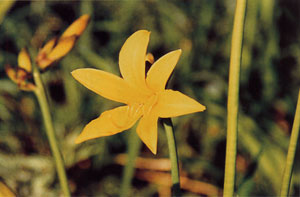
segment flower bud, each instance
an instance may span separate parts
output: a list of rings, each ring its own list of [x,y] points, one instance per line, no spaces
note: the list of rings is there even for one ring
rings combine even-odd
[[[88,23],[89,23],[90,17],[89,15],[85,14],[72,23],[65,31],[62,35],[61,38],[72,36],[74,35],[79,36],[81,35],[86,28]]]
[[[33,83],[29,82],[28,83],[28,79],[32,76],[26,70],[20,67],[16,68],[12,68],[10,65],[6,65],[5,68],[6,73],[9,78],[15,83],[16,83],[21,90],[28,91],[34,91],[35,87],[36,87]]]
[[[47,42],[45,46],[40,50],[36,58],[36,62],[39,67],[43,70],[47,68],[55,62],[62,58],[63,57],[68,53],[69,53],[74,46],[77,40],[77,39],[83,32],[85,30],[90,19],[90,15],[83,15],[71,24],[65,31],[60,38],[54,38]]]
[[[18,66],[23,69],[25,70],[29,73],[31,72],[32,68],[30,57],[27,50],[24,47],[19,54],[18,57]]]

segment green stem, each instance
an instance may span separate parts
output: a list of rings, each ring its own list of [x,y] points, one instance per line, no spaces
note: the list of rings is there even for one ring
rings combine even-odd
[[[36,96],[40,106],[46,130],[46,132],[49,142],[52,153],[53,154],[58,176],[63,193],[65,197],[69,197],[70,195],[66,174],[64,166],[64,162],[62,156],[58,147],[57,141],[55,135],[51,117],[49,109],[49,107],[45,91],[38,68],[34,65],[33,70],[33,75],[36,87],[35,91],[34,92]]]
[[[281,191],[281,195],[282,197],[290,195],[289,194],[289,190],[292,173],[294,162],[297,145],[297,142],[299,137],[300,117],[300,90],[299,92],[298,99],[297,103],[295,116],[291,134],[289,147],[288,150],[288,154],[287,156],[285,169],[284,171],[282,184]]]
[[[172,185],[173,183],[172,190],[172,195],[175,196],[181,196],[180,187],[180,179],[178,162],[178,158],[176,144],[175,139],[174,130],[172,122],[170,118],[166,118],[164,119],[163,120],[163,124],[166,132],[168,144],[169,151],[171,163],[171,167]]]
[[[241,62],[242,43],[244,26],[245,12],[246,4],[246,0],[237,0],[236,5],[233,30],[232,34],[231,49],[230,63],[229,80],[228,97],[227,114],[227,136],[225,169],[224,190],[223,196],[227,197],[231,197],[234,193],[235,177],[236,155],[237,149],[237,128],[239,91],[240,66]]]
[[[135,165],[135,161],[139,153],[140,148],[142,143],[137,134],[135,131],[135,128],[132,128],[130,132],[129,138],[128,149],[128,153],[127,162],[123,173],[121,186],[120,195],[121,197],[125,197],[129,196],[130,188],[134,173]]]

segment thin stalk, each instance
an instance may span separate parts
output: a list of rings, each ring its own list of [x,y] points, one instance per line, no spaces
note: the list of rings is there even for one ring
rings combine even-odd
[[[178,162],[178,158],[176,144],[175,138],[173,125],[171,120],[170,118],[167,118],[163,119],[163,124],[166,132],[168,144],[169,152],[171,163],[171,169],[172,185],[173,183],[172,190],[172,196],[181,196],[180,187],[180,179]]]
[[[68,188],[68,183],[64,166],[64,162],[62,156],[58,147],[57,141],[55,135],[53,126],[51,116],[49,109],[49,105],[47,99],[45,91],[38,68],[34,65],[33,68],[33,75],[36,87],[35,91],[34,92],[36,96],[40,106],[46,130],[46,132],[50,146],[54,159],[58,175],[58,176],[62,190],[65,197],[69,197],[70,195],[69,186]]]
[[[300,92],[299,90],[298,98],[295,115],[290,140],[286,162],[285,170],[284,171],[282,184],[281,191],[281,195],[282,197],[290,195],[289,194],[289,190],[292,174],[295,156],[297,146],[297,142],[299,137],[300,117]]]
[[[127,163],[126,163],[122,178],[120,194],[121,197],[125,197],[129,196],[130,189],[131,187],[131,183],[133,178],[135,166],[135,161],[139,153],[140,148],[142,143],[137,134],[135,131],[135,128],[134,128],[132,129],[131,129],[128,142],[128,152]]]
[[[246,4],[246,0],[237,0],[236,5],[234,19],[234,23],[232,35],[231,48],[230,64],[229,79],[228,98],[227,113],[227,132],[226,153],[225,170],[224,187],[224,191],[223,195],[226,197],[231,197],[234,195],[235,175],[236,160],[237,146],[237,124],[238,118],[239,90],[240,68],[241,61],[242,43],[244,26],[245,12]]]

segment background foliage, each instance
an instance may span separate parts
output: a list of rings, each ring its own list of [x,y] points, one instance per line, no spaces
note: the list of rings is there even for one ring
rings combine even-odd
[[[32,93],[19,91],[16,85],[7,78],[4,69],[5,64],[17,65],[17,53],[24,47],[33,47],[37,49],[53,36],[58,35],[79,16],[87,13],[91,15],[91,23],[70,54],[42,75],[48,89],[55,128],[65,160],[71,189],[74,195],[105,195],[109,196],[118,194],[123,166],[126,162],[122,154],[126,152],[128,131],[114,136],[89,141],[80,145],[75,145],[74,140],[81,131],[84,125],[104,111],[118,105],[89,91],[74,80],[70,74],[72,70],[85,67],[92,67],[118,74],[118,53],[126,38],[138,29],[146,29],[152,31],[148,50],[157,59],[169,51],[181,48],[183,53],[170,81],[168,87],[182,92],[194,98],[207,107],[206,112],[189,115],[174,119],[179,155],[183,175],[197,185],[182,189],[185,195],[212,194],[212,190],[219,191],[223,186],[225,153],[227,85],[231,34],[235,1],[231,0],[198,1],[186,0],[162,1],[150,0],[138,1],[17,1],[6,7],[7,1],[0,2],[0,178],[19,196],[40,196],[46,193],[50,196],[56,196],[60,191],[37,102]],[[279,191],[300,81],[299,9],[300,3],[296,0],[248,0],[244,39],[241,78],[237,169],[237,192],[241,195],[276,195]],[[143,196],[168,194],[170,186],[157,169],[152,171],[146,169],[147,165],[141,165],[135,174],[132,193]],[[167,144],[164,132],[160,127],[157,156],[153,156],[147,148],[143,145],[140,156],[144,158],[153,158],[155,164],[161,166],[163,161],[157,158],[168,158]],[[300,190],[299,153],[298,147],[291,194],[298,195]],[[207,192],[201,183],[208,183],[216,187]]]

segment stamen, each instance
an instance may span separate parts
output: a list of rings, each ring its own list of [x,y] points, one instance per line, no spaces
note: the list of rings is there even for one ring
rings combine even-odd
[[[141,115],[141,110],[143,106],[144,105],[137,103],[136,103],[126,106],[126,110],[124,114],[125,119],[121,119],[124,121],[118,120],[120,119],[115,120],[111,114],[110,117],[109,117],[114,125],[119,128],[124,128],[136,121]]]
[[[136,117],[140,115],[141,109],[143,105],[138,103],[134,103],[133,105],[129,106],[129,115],[128,115],[129,117],[134,119],[134,117]]]
[[[158,95],[157,94],[153,94],[147,101],[144,105],[143,110],[143,114],[147,115],[147,114],[151,113],[150,112],[157,103],[158,99]]]

